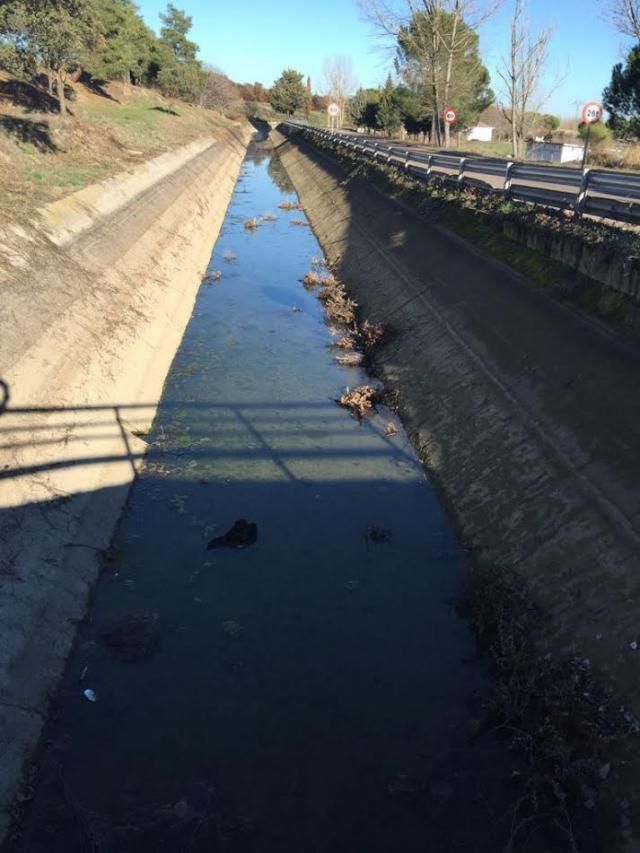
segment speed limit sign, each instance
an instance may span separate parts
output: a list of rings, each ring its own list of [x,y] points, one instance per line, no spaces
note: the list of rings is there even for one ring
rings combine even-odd
[[[332,117],[338,116],[340,112],[340,108],[338,104],[334,103],[330,103],[327,108],[328,114]]]
[[[457,113],[455,109],[449,108],[444,111],[444,119],[447,124],[451,125],[455,123],[457,118]]]
[[[589,102],[582,108],[582,119],[585,124],[590,125],[597,122],[602,118],[603,112],[603,107],[597,102]]]

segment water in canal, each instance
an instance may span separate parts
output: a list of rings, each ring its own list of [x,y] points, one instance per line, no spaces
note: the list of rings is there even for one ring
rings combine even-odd
[[[393,414],[384,410],[361,423],[334,403],[337,395],[366,378],[356,369],[337,366],[321,304],[299,282],[321,251],[309,227],[291,224],[305,213],[278,209],[283,200],[296,200],[277,157],[255,149],[247,158],[209,268],[223,277],[201,288],[192,319],[168,377],[145,468],[134,487],[86,624],[82,627],[60,691],[57,714],[47,729],[34,798],[12,851],[67,853],[74,851],[231,851],[235,853],[402,853],[496,851],[510,817],[505,794],[511,770],[491,739],[472,741],[469,732],[485,683],[470,632],[451,609],[464,557],[400,424],[394,436],[384,434]],[[224,534],[239,518],[257,524],[257,542],[242,549],[206,550],[208,540]],[[267,212],[278,216],[250,232],[242,223]],[[378,526],[391,532],[390,541],[373,541],[369,532]],[[85,699],[84,690],[94,690],[96,702]]]

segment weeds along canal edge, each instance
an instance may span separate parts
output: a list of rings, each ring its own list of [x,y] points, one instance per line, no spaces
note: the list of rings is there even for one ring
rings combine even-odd
[[[512,832],[507,851],[517,853],[535,831],[554,834],[564,850],[579,851],[579,838],[590,835],[594,826],[611,844],[624,845],[631,836],[628,800],[625,796],[623,749],[640,730],[640,725],[614,693],[592,669],[590,661],[567,655],[554,655],[542,646],[544,615],[527,601],[522,585],[513,569],[488,562],[473,543],[464,541],[460,525],[417,434],[404,415],[401,388],[383,386],[381,366],[376,357],[384,346],[392,343],[396,330],[362,318],[357,304],[348,296],[348,283],[338,280],[337,266],[328,263],[324,272],[316,263],[301,281],[323,303],[328,324],[339,327],[332,348],[348,354],[375,379],[375,384],[348,389],[337,402],[359,418],[367,417],[379,400],[398,414],[466,555],[463,580],[454,609],[473,629],[480,655],[490,663],[492,675],[491,693],[478,719],[470,721],[470,737],[494,736],[501,738],[518,757],[520,766],[512,782],[519,792],[512,815]],[[350,364],[338,354],[337,363]]]

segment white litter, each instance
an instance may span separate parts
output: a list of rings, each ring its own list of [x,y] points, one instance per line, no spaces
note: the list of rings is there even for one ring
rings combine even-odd
[[[89,701],[94,703],[97,701],[97,697],[95,692],[91,689],[85,689],[83,692],[84,697]]]

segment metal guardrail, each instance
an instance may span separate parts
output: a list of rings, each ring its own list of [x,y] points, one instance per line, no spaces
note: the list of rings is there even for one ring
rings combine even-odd
[[[329,141],[335,142],[372,159],[394,165],[422,180],[428,180],[433,176],[461,185],[467,185],[497,193],[516,201],[535,204],[556,209],[573,210],[578,217],[582,214],[640,224],[640,175],[606,170],[568,168],[522,163],[505,159],[429,152],[376,141],[370,137],[336,131],[325,130],[294,121],[284,123]]]

